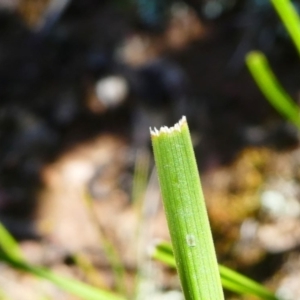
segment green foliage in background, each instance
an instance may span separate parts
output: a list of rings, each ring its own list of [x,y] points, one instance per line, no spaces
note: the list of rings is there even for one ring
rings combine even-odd
[[[287,119],[300,129],[300,112],[299,108],[296,104],[280,84],[276,78],[269,65],[267,59],[264,54],[258,51],[254,51],[247,54],[246,61],[249,69],[258,86],[267,99],[273,107]]]
[[[250,72],[258,86],[267,99],[275,109],[298,128],[300,129],[300,109],[280,84],[276,78],[270,67],[267,59],[264,54],[258,51],[252,51],[246,57],[246,63]],[[300,56],[300,20],[297,12],[290,0],[271,0],[272,3],[282,21],[282,22],[294,43]]]
[[[244,295],[253,295],[265,300],[279,300],[275,295],[260,284],[235,271],[234,271],[227,267],[219,265],[219,269],[221,278],[222,286],[227,290],[233,292]],[[173,268],[177,267],[176,266],[172,248],[171,244],[166,242],[161,242],[154,248],[151,254],[153,258],[162,262]]]
[[[0,222],[0,244],[1,248],[0,255],[0,259],[2,260],[14,268],[18,269],[18,270],[27,272],[36,276],[41,279],[45,279],[51,282],[62,289],[79,297],[85,300],[126,300],[122,296],[118,296],[111,292],[99,289],[79,281],[61,276],[58,275],[45,268],[31,265],[26,262],[22,254],[22,252],[18,244],[15,240]]]

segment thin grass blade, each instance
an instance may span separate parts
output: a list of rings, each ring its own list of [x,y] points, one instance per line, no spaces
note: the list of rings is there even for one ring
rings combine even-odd
[[[300,111],[297,105],[280,84],[272,71],[266,58],[263,53],[258,51],[254,51],[249,53],[246,57],[246,62],[249,69],[255,81],[262,92],[273,107],[287,119],[295,125],[300,129]]]
[[[300,19],[298,13],[295,8],[293,4],[290,0],[271,0],[272,3],[287,30],[295,45],[298,51],[298,52],[300,56]]]
[[[0,246],[4,252],[9,253],[10,256],[21,261],[24,261],[24,257],[22,251],[19,246],[16,240],[15,239],[4,226],[1,222],[0,224]]]
[[[75,295],[85,300],[125,300],[125,298],[119,296],[107,291],[99,289],[76,280],[67,278],[56,274],[47,269],[41,267],[33,266],[25,262],[25,260],[21,250],[18,244],[4,226],[0,223],[0,247],[3,249],[0,253],[0,259],[16,269],[27,272],[36,276],[42,279],[48,280],[54,284],[62,289]]]
[[[240,294],[244,294],[253,295],[265,300],[279,300],[276,296],[262,285],[247,277],[225,266],[219,265],[219,269],[222,283],[223,287],[228,290]],[[151,256],[155,259],[164,263],[171,267],[176,267],[172,247],[170,243],[165,242],[161,242],[155,246],[155,248],[151,252]]]

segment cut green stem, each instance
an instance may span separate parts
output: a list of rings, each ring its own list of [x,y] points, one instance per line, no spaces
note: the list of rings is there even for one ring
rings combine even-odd
[[[151,130],[151,135],[155,159],[166,216],[171,237],[177,267],[183,291],[186,299],[190,300],[220,300],[224,299],[216,257],[211,231],[199,177],[197,166],[187,123],[184,116],[173,128],[163,127],[158,131],[157,129]]]

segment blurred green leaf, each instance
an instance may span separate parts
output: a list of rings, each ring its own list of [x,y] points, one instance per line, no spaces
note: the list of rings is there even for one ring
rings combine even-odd
[[[56,274],[45,268],[33,266],[25,262],[22,252],[18,244],[15,240],[2,224],[0,222],[0,245],[2,249],[0,253],[0,259],[16,269],[27,272],[36,276],[42,279],[48,280],[54,284],[62,289],[75,295],[85,300],[126,300],[121,296],[119,296],[107,291],[102,290],[76,280],[67,278]]]
[[[4,252],[9,254],[10,256],[11,257],[20,261],[24,261],[24,257],[22,252],[17,242],[14,238],[9,232],[3,225],[4,224],[0,223],[0,246]]]
[[[279,300],[275,295],[260,284],[251,279],[250,279],[243,275],[224,266],[219,265],[219,269],[222,283],[223,287],[228,290],[240,294],[245,294],[257,296],[265,300]],[[160,242],[155,248],[151,254],[152,258],[163,262],[169,266],[175,268],[175,260],[174,258],[171,244],[166,242]]]
[[[300,129],[300,111],[298,106],[282,87],[272,71],[266,58],[264,54],[258,51],[254,51],[247,54],[246,58],[246,62],[249,69],[255,81],[262,92],[273,107],[287,119],[295,125]]]
[[[295,8],[293,4],[290,0],[271,0],[272,3],[287,30],[295,45],[297,49],[299,54],[300,54],[300,21],[298,13]]]

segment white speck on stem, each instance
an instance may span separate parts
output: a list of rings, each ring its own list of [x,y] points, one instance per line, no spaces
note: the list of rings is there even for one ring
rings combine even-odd
[[[196,240],[194,235],[192,234],[187,234],[186,237],[186,241],[188,246],[191,247],[195,247],[196,245]]]

